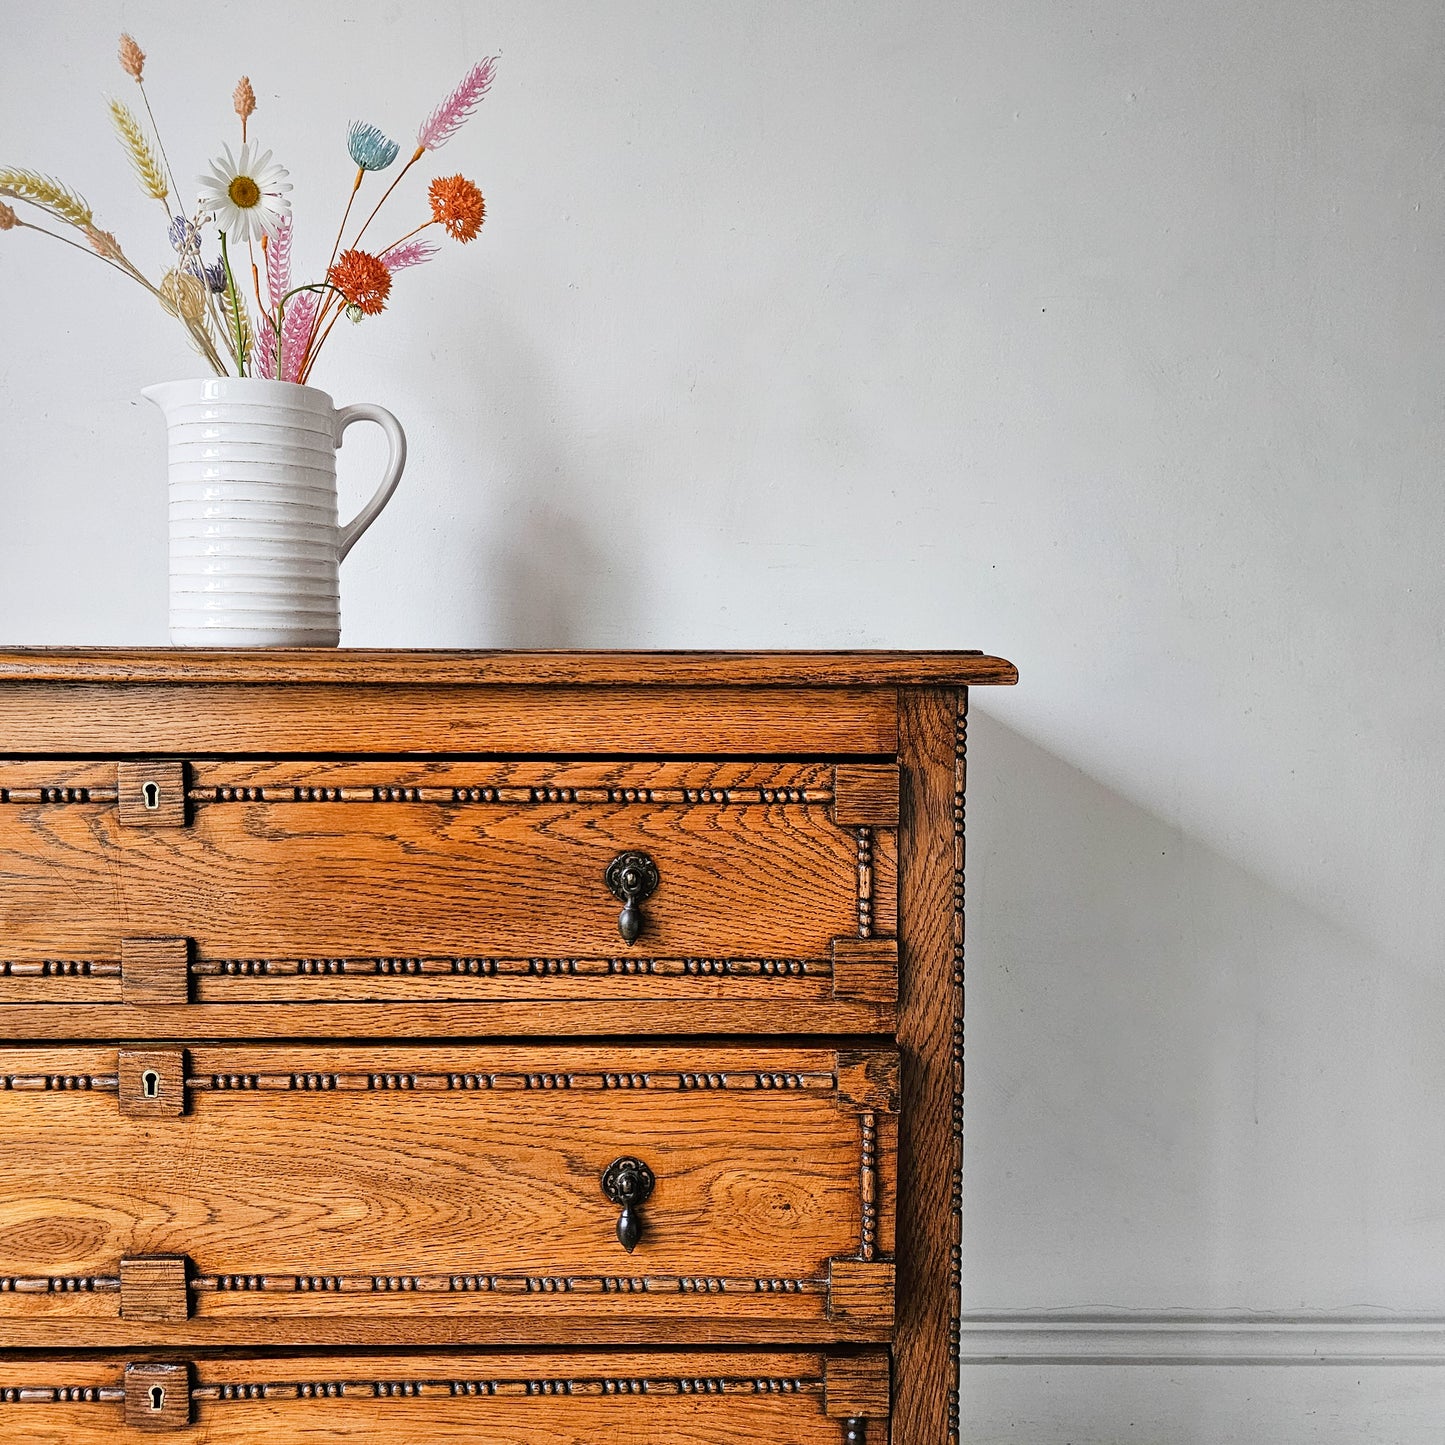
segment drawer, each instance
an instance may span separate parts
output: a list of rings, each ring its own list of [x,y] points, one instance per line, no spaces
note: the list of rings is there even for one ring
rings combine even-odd
[[[475,1343],[668,1341],[754,1343],[888,1340],[893,1310],[898,1068],[893,1051],[757,1047],[144,1046],[133,1048],[4,1049],[0,1067],[0,1346],[394,1342]]]
[[[0,762],[0,1031],[10,1038],[164,1032],[172,1037],[533,1032],[545,1004],[548,1032],[890,1032],[896,998],[898,768],[885,763],[156,761],[137,763]]]
[[[296,1440],[341,1445],[474,1445],[592,1445],[608,1440],[649,1445],[884,1445],[888,1434],[889,1366],[886,1354],[788,1353],[717,1354],[653,1352],[597,1355],[544,1354],[150,1359],[36,1357],[0,1360],[0,1441],[28,1445],[113,1445],[117,1441],[143,1442],[160,1433],[213,1445],[269,1445]]]

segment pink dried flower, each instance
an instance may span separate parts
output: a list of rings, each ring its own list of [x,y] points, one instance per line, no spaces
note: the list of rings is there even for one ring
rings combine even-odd
[[[83,230],[93,250],[104,259],[113,260],[124,260],[123,253],[115,235],[88,224]]]
[[[448,140],[472,114],[489,89],[494,76],[496,57],[490,57],[477,63],[444,102],[428,117],[419,130],[417,138],[419,150],[436,150]]]
[[[233,104],[235,111],[242,121],[243,129],[250,116],[255,112],[257,104],[254,90],[248,76],[242,76],[233,91]]]
[[[260,379],[276,379],[275,368],[277,339],[274,331],[268,325],[256,332],[250,359],[249,374]]]
[[[292,215],[288,210],[278,224],[274,235],[266,239],[266,265],[268,287],[272,308],[279,307],[283,296],[290,287],[292,231],[293,221]]]
[[[419,238],[404,242],[382,253],[381,259],[391,272],[422,264],[431,259],[438,253],[439,248],[427,239]]]
[[[136,42],[128,33],[123,33],[120,38],[118,56],[122,68],[138,82],[142,82],[145,55]]]
[[[299,380],[305,349],[317,313],[317,298],[314,292],[302,292],[292,298],[287,305],[285,317],[282,323],[280,380],[294,382]]]

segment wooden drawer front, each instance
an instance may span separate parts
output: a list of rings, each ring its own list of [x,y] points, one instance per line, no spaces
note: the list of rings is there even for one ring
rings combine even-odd
[[[784,1048],[148,1047],[137,1049],[5,1049],[0,1067],[0,1345],[94,1345],[190,1342],[390,1342],[400,1322],[415,1340],[497,1342],[656,1338],[747,1341],[887,1339],[892,1317],[897,1060],[892,1052]],[[617,1237],[621,1209],[601,1189],[608,1166],[630,1156],[652,1169],[656,1189],[641,1208],[642,1240],[629,1254]]]
[[[634,1445],[885,1445],[888,1424],[889,1368],[886,1354],[843,1356],[790,1352],[739,1354],[480,1355],[318,1356],[150,1361],[47,1357],[0,1361],[0,1441],[28,1445],[112,1445],[116,1440],[142,1442],[162,1433],[215,1445],[267,1445],[298,1440],[356,1445],[474,1445],[590,1445],[623,1439]]]
[[[0,763],[0,1003],[124,1005],[369,1005],[690,1003],[699,1032],[711,1005],[773,1005],[779,1014],[852,1000],[874,1007],[816,1021],[835,1031],[863,1031],[896,996],[896,768],[831,764],[447,763]],[[621,905],[604,880],[609,863],[633,850],[654,860],[660,881],[642,905],[642,934],[629,945],[618,928]],[[294,1019],[270,1019],[276,1033],[305,1029]]]

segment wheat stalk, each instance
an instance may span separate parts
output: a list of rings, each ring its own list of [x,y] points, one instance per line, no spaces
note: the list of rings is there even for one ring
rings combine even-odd
[[[220,295],[220,301],[229,341],[234,340],[239,365],[243,365],[252,350],[253,334],[244,298],[229,285]]]
[[[133,113],[119,100],[112,98],[108,102],[111,115],[118,137],[144,190],[154,199],[165,201],[169,190],[163,170],[142,128]]]
[[[84,228],[93,224],[93,213],[84,198],[57,180],[29,170],[0,168],[0,195],[24,201],[46,210],[73,225]]]

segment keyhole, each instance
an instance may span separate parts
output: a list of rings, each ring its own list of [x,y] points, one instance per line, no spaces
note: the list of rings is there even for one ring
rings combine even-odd
[[[164,1408],[165,1396],[164,1386],[154,1385],[149,1388],[150,1410],[155,1411],[160,1411]]]
[[[155,1070],[145,1070],[142,1075],[142,1083],[143,1093],[146,1098],[153,1099],[159,1096],[160,1076]]]
[[[157,810],[159,806],[160,787],[156,782],[145,782],[142,787],[145,809],[150,810]]]

